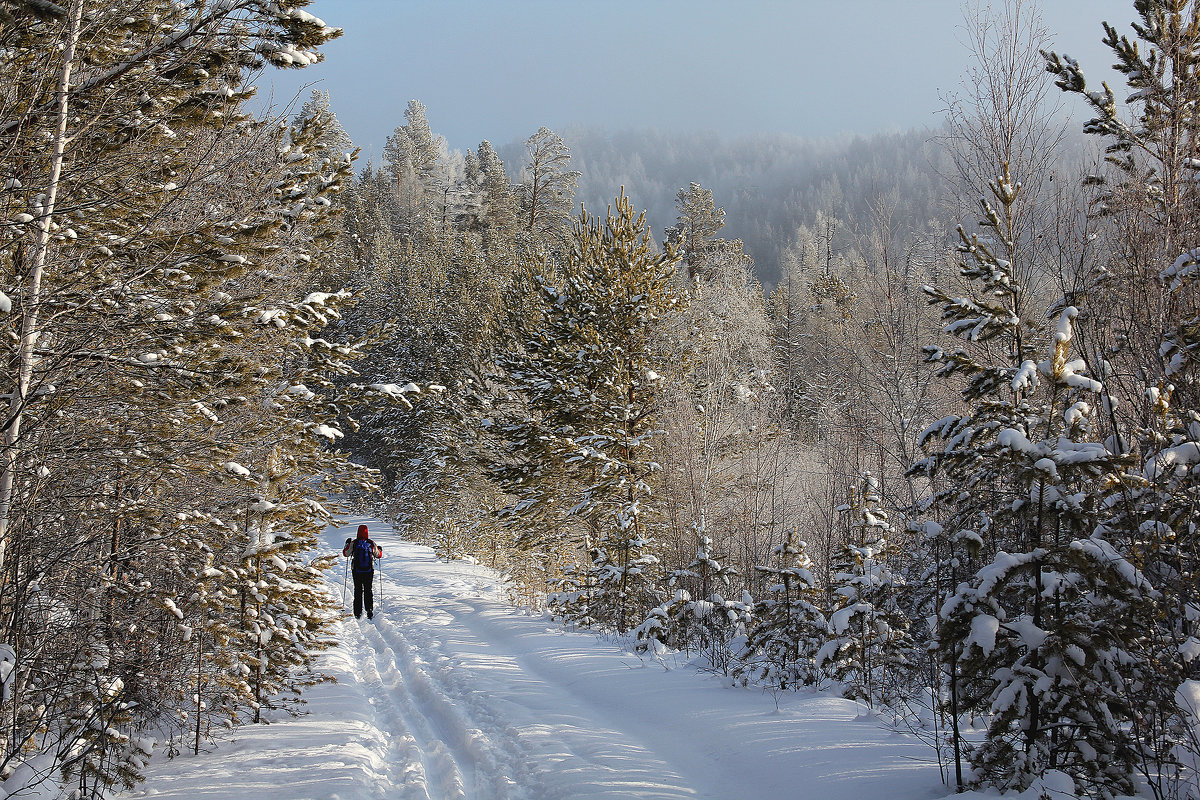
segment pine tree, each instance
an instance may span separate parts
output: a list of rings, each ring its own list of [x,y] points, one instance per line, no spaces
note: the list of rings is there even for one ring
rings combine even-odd
[[[677,195],[676,206],[678,213],[677,224],[666,231],[667,241],[676,246],[687,268],[687,276],[689,284],[694,281],[709,244],[724,225],[725,209],[716,207],[711,190],[703,188],[699,183],[691,182],[688,189],[680,189]]]
[[[332,110],[328,92],[313,90],[310,98],[291,122],[291,131],[307,130],[316,132],[316,139],[306,146],[306,152],[313,157],[314,165],[324,170],[335,169],[356,159],[359,152]],[[325,234],[327,244],[321,265],[322,271],[313,273],[310,280],[321,286],[346,286],[352,282],[358,255],[351,225],[343,222],[335,234]],[[334,214],[341,214],[357,205],[356,193],[358,188],[354,180],[339,180],[337,197],[332,201]],[[311,191],[321,191],[321,178],[317,173]]]
[[[713,542],[699,525],[696,556],[686,567],[672,572],[667,583],[667,591],[674,591],[671,599],[655,608],[635,632],[639,640],[689,652],[693,648],[706,658],[711,668],[728,674],[732,661],[731,640],[744,634],[750,619],[750,604],[746,596],[736,598],[728,597],[736,571],[724,566],[713,557]]]
[[[535,277],[541,304],[526,331],[522,349],[500,359],[516,404],[501,430],[509,445],[499,473],[506,489],[517,497],[510,511],[526,531],[550,521],[537,535],[554,537],[575,528],[580,555],[586,554],[582,584],[590,595],[588,616],[624,632],[658,603],[653,539],[655,502],[652,489],[658,467],[651,448],[658,431],[655,417],[658,386],[668,367],[656,345],[656,333],[680,304],[670,287],[675,257],[671,252],[653,255],[643,216],[636,216],[628,199],[620,195],[605,221],[583,214],[573,230],[572,247],[557,276],[547,267]]]
[[[942,308],[947,331],[971,342],[1000,344],[993,361],[960,349],[951,355],[930,347],[930,360],[944,364],[943,374],[965,374],[968,415],[943,419],[926,430],[926,439],[941,438],[946,445],[924,465],[945,476],[950,487],[933,498],[932,507],[943,511],[941,536],[952,542],[968,542],[967,552],[950,553],[957,566],[975,572],[941,605],[938,642],[963,710],[978,709],[991,713],[986,740],[968,751],[978,781],[1004,788],[1026,788],[1049,769],[1069,773],[1078,785],[1100,794],[1131,791],[1133,747],[1120,721],[1129,713],[1120,669],[1132,643],[1133,615],[1149,594],[1145,579],[1097,530],[1104,494],[1119,483],[1124,460],[1088,438],[1096,423],[1092,398],[1103,387],[1083,374],[1085,363],[1069,357],[1078,309],[1061,304],[1048,331],[1021,317],[1021,285],[1015,280],[1011,208],[1021,188],[1006,174],[991,188],[1000,210],[985,200],[982,211],[1002,253],[998,256],[982,239],[962,234],[963,276],[979,284],[974,296],[952,296],[931,287],[925,290]],[[1032,358],[1037,341],[1048,341],[1049,357],[1039,363]]]
[[[840,508],[849,518],[850,537],[835,560],[832,592],[833,600],[829,615],[829,637],[816,658],[818,667],[842,683],[845,696],[865,701],[868,706],[890,705],[897,701],[911,671],[916,648],[908,633],[909,621],[899,607],[897,580],[888,563],[891,554],[888,539],[893,530],[880,506],[877,481],[868,472],[852,496],[850,503]]]
[[[311,339],[343,299],[311,292],[308,281],[325,259],[331,198],[350,174],[350,158],[316,158],[317,140],[329,129],[313,121],[296,127],[256,121],[244,111],[243,71],[264,65],[301,66],[321,59],[316,47],[338,34],[294,2],[249,2],[198,7],[168,2],[104,5],[76,0],[68,8],[11,6],[0,20],[0,35],[10,46],[0,60],[4,81],[2,139],[5,213],[19,222],[0,231],[0,282],[6,299],[0,359],[13,365],[0,478],[0,602],[5,614],[0,636],[17,654],[0,751],[5,768],[40,751],[57,754],[62,777],[90,797],[135,779],[144,757],[131,733],[187,708],[188,628],[203,627],[197,605],[187,600],[209,568],[231,579],[213,546],[232,531],[225,512],[234,502],[226,482],[273,436],[278,449],[276,492],[296,523],[293,554],[278,554],[284,565],[297,564],[315,529],[298,524],[324,519],[311,475],[345,473],[349,466],[324,450],[345,401],[330,395],[290,407],[294,376],[314,386],[358,353],[356,344]],[[319,648],[321,603],[314,603],[311,633],[275,645],[282,664],[307,662]],[[299,595],[279,602],[280,617],[302,614]],[[89,35],[75,39],[82,19]]]
[[[356,149],[351,138],[342,126],[332,109],[330,95],[325,91],[314,89],[303,105],[293,124],[299,123],[308,118],[320,118],[321,132],[318,144],[322,154],[337,163],[345,153],[353,153]]]
[[[405,124],[397,127],[386,143],[383,151],[384,167],[398,182],[398,194],[405,195],[406,189],[403,185],[406,175],[426,186],[433,176],[438,161],[445,146],[442,138],[433,134],[428,120],[426,108],[419,100],[413,99],[408,104],[404,112]]]
[[[1141,568],[1158,593],[1152,612],[1146,615],[1126,691],[1137,696],[1131,724],[1141,748],[1140,771],[1157,798],[1194,790],[1194,779],[1180,763],[1195,763],[1200,747],[1191,731],[1193,709],[1181,701],[1180,689],[1200,677],[1196,608],[1200,608],[1194,576],[1200,564],[1196,507],[1200,494],[1194,465],[1200,452],[1200,386],[1195,377],[1199,304],[1196,280],[1197,243],[1200,239],[1197,144],[1200,124],[1196,109],[1200,16],[1195,3],[1149,0],[1134,3],[1133,37],[1105,23],[1103,40],[1128,88],[1127,112],[1119,108],[1111,87],[1089,88],[1079,63],[1068,57],[1046,52],[1047,68],[1064,92],[1079,95],[1094,114],[1083,130],[1103,138],[1108,169],[1087,179],[1097,193],[1096,209],[1109,227],[1113,256],[1081,282],[1096,318],[1085,341],[1091,362],[1103,366],[1105,379],[1104,417],[1111,446],[1131,455],[1131,485],[1117,486],[1108,499],[1104,535]]]
[[[744,680],[760,682],[768,686],[786,690],[818,684],[822,678],[815,658],[826,636],[828,623],[820,608],[821,597],[812,572],[812,562],[806,551],[806,543],[797,539],[793,530],[785,543],[775,548],[777,567],[755,567],[770,584],[764,596],[755,603],[751,613],[752,624],[748,632],[741,665],[734,672]]]
[[[404,113],[405,124],[398,127],[388,139],[383,150],[384,168],[391,178],[406,225],[406,233],[414,235],[428,210],[427,204],[436,193],[435,184],[439,167],[445,155],[445,141],[432,133],[425,107],[419,100],[414,99],[409,101]]]
[[[502,238],[515,229],[517,222],[517,199],[513,193],[511,183],[502,161],[489,141],[485,140],[479,144],[478,155],[483,205],[482,214],[490,233],[489,242]]]

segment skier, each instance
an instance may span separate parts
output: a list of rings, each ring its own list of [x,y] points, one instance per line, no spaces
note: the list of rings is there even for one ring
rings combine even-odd
[[[353,576],[354,590],[353,610],[356,618],[361,618],[365,606],[367,619],[373,618],[373,595],[374,559],[383,557],[382,548],[369,538],[367,525],[363,524],[358,527],[356,539],[347,538],[342,554],[351,559],[351,571]]]

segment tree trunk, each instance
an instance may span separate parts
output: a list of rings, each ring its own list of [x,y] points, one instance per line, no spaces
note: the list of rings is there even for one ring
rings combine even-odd
[[[196,700],[195,704],[196,718],[193,754],[198,756],[201,733],[201,723],[203,710],[202,693],[203,669],[203,627],[198,627],[197,632],[197,664],[196,687]],[[201,614],[205,613],[202,608]]]
[[[48,181],[42,212],[37,221],[37,232],[29,269],[27,285],[21,293],[21,333],[17,351],[16,382],[9,400],[9,415],[3,429],[3,458],[0,464],[0,576],[5,574],[13,500],[16,482],[15,477],[21,449],[20,434],[35,363],[35,347],[39,334],[39,312],[41,285],[47,259],[53,218],[67,142],[70,82],[81,24],[83,0],[72,0],[66,28],[63,53],[56,94],[55,131],[52,139]]]

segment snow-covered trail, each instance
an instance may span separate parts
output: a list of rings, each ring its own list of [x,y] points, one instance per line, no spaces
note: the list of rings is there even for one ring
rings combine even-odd
[[[411,798],[415,800],[588,800],[705,798],[728,800],[819,795],[822,800],[853,800],[878,797],[915,800],[946,795],[928,747],[859,716],[855,704],[832,696],[788,693],[776,700],[757,691],[726,687],[719,679],[643,661],[592,634],[566,632],[542,618],[521,613],[505,604],[490,570],[465,564],[439,562],[428,548],[404,543],[377,520],[356,519],[326,532],[324,547],[337,551],[362,521],[385,552],[374,621],[349,617],[342,623],[341,645],[324,657],[323,668],[338,680],[309,690],[309,715],[240,730],[235,741],[220,744],[212,753],[153,762],[147,784],[134,794],[170,798],[354,798]],[[341,565],[329,578],[341,594]]]

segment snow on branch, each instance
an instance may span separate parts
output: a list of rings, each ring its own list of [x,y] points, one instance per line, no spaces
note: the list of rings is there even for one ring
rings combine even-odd
[[[1164,282],[1169,284],[1170,291],[1176,291],[1200,272],[1200,247],[1189,250],[1179,256],[1171,266],[1162,272],[1160,277]]]

